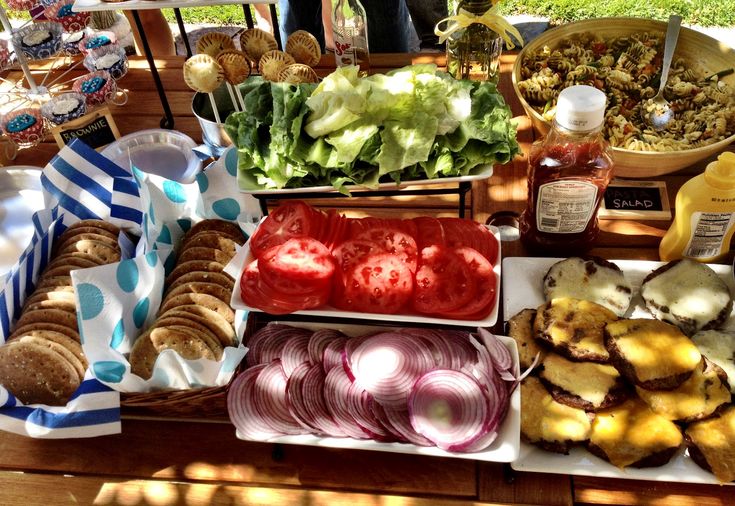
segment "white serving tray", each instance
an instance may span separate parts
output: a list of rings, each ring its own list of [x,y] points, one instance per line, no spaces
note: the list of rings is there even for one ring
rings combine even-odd
[[[522,442],[518,459],[511,464],[513,469],[521,471],[565,474],[597,477],[692,483],[721,484],[714,475],[700,468],[690,457],[683,447],[665,466],[638,469],[634,468],[620,469],[581,448],[573,448],[568,456],[546,451],[535,446]],[[504,319],[506,320],[524,308],[534,308],[544,303],[542,288],[542,280],[549,267],[561,259],[557,258],[530,258],[514,257],[503,259],[503,289]],[[649,261],[611,260],[621,268],[632,285],[635,294],[625,318],[652,318],[640,296],[637,292],[644,277],[664,263]],[[735,285],[730,266],[713,264],[709,266],[727,283],[731,293],[735,293]],[[729,329],[735,328],[735,308],[724,326]]]
[[[493,173],[493,164],[488,164],[481,166],[477,174],[463,176],[403,181],[398,184],[394,182],[380,183],[376,189],[358,185],[345,185],[346,189],[351,191],[398,190],[411,186],[422,186],[442,184],[456,184],[481,180],[491,177]],[[239,190],[245,193],[255,195],[268,195],[337,192],[333,186],[320,186],[297,188],[273,189],[264,189],[256,185],[248,187],[243,186],[240,178],[238,177]],[[237,173],[237,150],[231,145],[222,155],[216,163],[224,163],[229,173]]]
[[[291,435],[272,438],[266,442],[337,448],[379,451],[385,452],[446,457],[493,462],[511,462],[518,457],[520,441],[520,388],[516,388],[511,395],[508,413],[501,425],[496,440],[486,449],[480,452],[466,453],[449,452],[435,447],[423,447],[405,443],[389,443],[348,438],[322,437],[310,435]],[[349,336],[361,335],[376,330],[389,330],[396,327],[368,325],[359,325],[340,323],[321,323],[284,321],[279,323],[308,329],[329,328],[337,329]],[[514,374],[519,375],[518,354],[515,340],[504,336],[498,336],[510,352],[513,360]],[[241,440],[257,441],[245,438],[238,431],[237,436]]]
[[[398,322],[421,323],[470,327],[490,327],[496,323],[498,314],[498,304],[500,297],[501,269],[501,261],[494,263],[494,271],[496,279],[496,300],[492,311],[487,317],[481,320],[459,320],[425,316],[413,313],[388,314],[355,312],[339,310],[330,306],[325,306],[319,309],[298,311],[291,314],[336,318]],[[250,251],[248,242],[239,251],[224,270],[234,278],[235,282],[230,304],[233,309],[238,309],[249,311],[264,312],[260,309],[248,306],[243,301],[241,296],[240,279],[245,268],[254,258]],[[489,226],[498,244],[498,259],[502,258],[501,253],[501,243],[498,228]]]

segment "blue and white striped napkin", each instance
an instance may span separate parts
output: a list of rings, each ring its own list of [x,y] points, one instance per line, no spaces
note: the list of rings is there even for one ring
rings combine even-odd
[[[46,209],[32,216],[35,232],[31,242],[9,273],[5,284],[0,291],[0,343],[9,336],[14,319],[21,309],[26,296],[31,293],[40,273],[49,261],[53,239],[57,237],[71,224],[83,219],[102,219],[133,233],[140,233],[142,216],[138,187],[131,174],[108,160],[78,139],[63,148],[45,168],[42,174],[42,183]],[[0,430],[40,438],[81,438],[121,432],[119,392],[113,390],[96,380],[88,369],[83,382],[65,407],[53,407],[38,405],[24,406],[0,384]],[[124,258],[132,255],[132,245],[122,242]]]

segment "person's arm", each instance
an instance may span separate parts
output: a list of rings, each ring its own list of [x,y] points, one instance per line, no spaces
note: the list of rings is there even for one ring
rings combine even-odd
[[[152,54],[156,56],[170,56],[176,54],[174,39],[171,29],[160,10],[154,9],[137,11]],[[131,26],[133,33],[138,54],[143,54],[141,38],[130,10],[123,11]]]

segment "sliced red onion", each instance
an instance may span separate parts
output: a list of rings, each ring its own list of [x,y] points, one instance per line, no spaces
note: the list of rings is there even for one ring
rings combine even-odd
[[[476,349],[477,359],[476,364],[467,366],[461,369],[465,372],[468,373],[477,379],[483,384],[487,384],[491,382],[491,378],[496,374],[495,365],[487,348],[470,335],[469,340],[472,346]]]
[[[379,420],[388,428],[397,435],[398,441],[407,442],[419,446],[434,446],[434,443],[415,431],[411,424],[408,411],[404,409],[398,409],[382,406],[376,403],[374,406],[374,412]]]
[[[279,360],[275,360],[265,365],[254,382],[253,401],[255,409],[266,424],[270,426],[274,431],[286,434],[300,434],[305,433],[303,429],[290,414],[287,401],[287,380]]]
[[[292,336],[284,345],[280,358],[284,373],[288,379],[295,368],[304,363],[309,363],[308,343],[311,335],[302,334]]]
[[[303,381],[302,390],[305,411],[304,416],[306,417],[318,427],[320,431],[334,437],[346,437],[347,435],[333,419],[326,405],[324,397],[324,385],[325,375],[321,366],[317,364],[313,364],[310,368]]]
[[[427,345],[431,352],[434,359],[434,363],[435,367],[444,368],[455,368],[456,365],[454,359],[455,354],[450,343],[445,337],[442,331],[431,329],[425,329],[412,328],[408,329],[401,329],[399,332],[413,338],[420,339]]]
[[[371,435],[361,427],[350,414],[347,404],[348,394],[350,387],[352,383],[347,374],[342,367],[333,367],[327,374],[324,383],[324,398],[326,406],[328,410],[339,427],[350,437],[357,439],[366,439]]]
[[[387,430],[377,419],[373,411],[374,399],[368,392],[360,388],[358,384],[353,382],[350,386],[347,395],[347,409],[352,417],[362,429],[369,433],[372,438],[381,441],[390,441],[395,439],[390,431]]]
[[[249,440],[264,441],[282,434],[267,424],[255,408],[253,397],[255,383],[260,373],[267,365],[263,364],[254,366],[247,369],[233,380],[229,388],[227,399],[228,411],[230,419],[240,435]]]
[[[266,326],[253,333],[247,341],[248,351],[246,359],[247,364],[252,366],[259,364],[259,349],[263,340],[282,331],[290,328],[289,326],[275,323],[268,323]]]
[[[285,347],[289,340],[297,336],[306,336],[307,338],[311,335],[311,331],[305,329],[290,327],[290,329],[285,329],[279,332],[272,334],[261,341],[259,346],[257,355],[261,363],[269,363],[274,360],[281,359]]]
[[[438,369],[427,373],[418,380],[408,400],[409,415],[412,426],[417,432],[433,442],[437,447],[449,451],[463,451],[488,433],[486,421],[491,414],[488,399],[483,389],[474,378],[462,372],[443,369]]]
[[[371,336],[357,346],[351,356],[351,370],[360,387],[367,391],[381,404],[386,407],[393,407],[405,409],[406,401],[415,381],[424,373],[434,368],[434,359],[428,347],[421,341],[409,339],[404,335],[394,332],[385,332]]]
[[[494,335],[484,328],[478,328],[479,335],[483,343],[488,350],[496,367],[501,371],[510,371],[513,365],[511,354],[503,343]]]
[[[311,363],[314,364],[322,364],[324,357],[324,351],[329,343],[337,339],[346,339],[346,336],[340,331],[333,329],[318,329],[311,334],[308,345],[308,351]]]
[[[341,367],[343,363],[343,354],[345,347],[346,339],[341,339],[337,340],[334,340],[329,343],[324,350],[322,363],[324,372],[327,373],[333,368],[338,366]]]
[[[298,423],[307,431],[319,435],[322,431],[318,424],[308,417],[309,413],[306,407],[306,401],[303,392],[304,379],[312,366],[307,362],[303,362],[294,369],[288,378],[286,387],[287,397],[287,404],[289,412],[294,419]]]
[[[452,365],[451,369],[460,370],[465,364],[474,364],[478,360],[475,349],[470,342],[470,333],[466,331],[454,330],[439,330],[442,334],[442,338],[446,340],[453,351],[452,356]]]

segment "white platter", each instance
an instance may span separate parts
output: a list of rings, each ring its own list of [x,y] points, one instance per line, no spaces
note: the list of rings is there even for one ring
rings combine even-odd
[[[404,181],[398,184],[392,182],[382,183],[376,188],[369,188],[357,185],[346,185],[345,188],[352,191],[397,190],[412,186],[421,186],[443,184],[456,184],[486,179],[493,175],[493,164],[482,165],[478,173],[473,175],[441,178]],[[256,185],[249,187],[244,186],[238,176],[239,191],[254,195],[290,194],[336,192],[334,186],[321,186],[297,188],[273,189],[264,189]],[[216,163],[224,163],[228,171],[233,174],[237,174],[237,150],[231,145],[222,155]]]
[[[42,196],[40,179],[41,169],[36,167],[24,166],[17,166],[0,169],[0,279],[4,276],[15,264],[33,236],[34,228],[31,220],[33,213],[44,208],[44,201]]]
[[[350,438],[319,437],[310,435],[283,436],[269,439],[269,443],[278,443],[375,451],[467,459],[494,462],[511,462],[518,457],[520,441],[520,388],[516,388],[510,397],[509,410],[499,429],[498,437],[488,448],[480,452],[468,453],[460,453],[448,452],[435,447],[423,447],[405,443],[387,443],[368,440],[358,440]],[[310,329],[329,328],[337,329],[349,336],[361,335],[376,330],[387,330],[397,327],[368,325],[358,325],[338,323],[322,323],[285,321],[278,323]],[[517,346],[514,340],[504,336],[498,336],[512,355],[515,375],[519,373]],[[238,432],[237,438],[249,441]]]
[[[458,320],[425,316],[412,313],[390,314],[354,312],[339,310],[329,306],[313,310],[298,311],[291,314],[336,318],[398,322],[421,323],[470,327],[489,327],[495,324],[497,320],[501,278],[501,261],[494,263],[494,271],[496,279],[496,300],[492,311],[487,317],[481,320]],[[242,273],[247,265],[255,259],[250,252],[248,241],[225,268],[226,272],[234,278],[235,282],[230,304],[233,309],[261,312],[263,310],[246,305],[241,298],[240,280]],[[501,243],[498,228],[490,226],[488,227],[496,239],[498,246],[497,258],[501,259]]]
[[[714,475],[700,468],[688,455],[684,447],[664,466],[638,469],[632,468],[620,469],[580,448],[573,448],[568,455],[556,454],[522,442],[519,458],[511,464],[512,468],[519,471],[553,473],[599,477],[675,482],[720,484]],[[503,259],[503,289],[504,319],[506,320],[524,308],[535,308],[544,302],[542,290],[542,279],[549,267],[561,259],[555,258],[527,258],[515,257]],[[649,261],[611,260],[621,268],[637,293],[644,276],[664,263]],[[641,318],[651,318],[639,294],[635,294],[626,317]],[[711,264],[712,269],[727,283],[731,293],[735,293],[735,285],[730,266]],[[735,308],[726,323],[726,328],[735,328]]]

